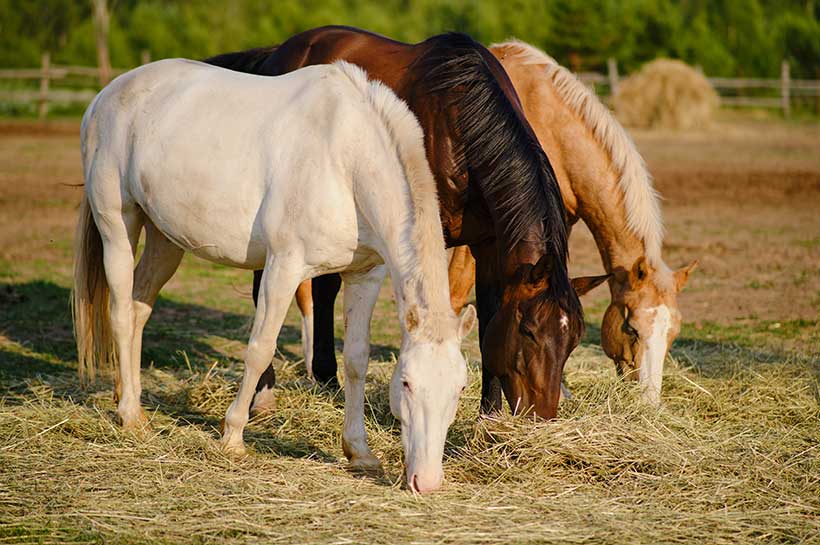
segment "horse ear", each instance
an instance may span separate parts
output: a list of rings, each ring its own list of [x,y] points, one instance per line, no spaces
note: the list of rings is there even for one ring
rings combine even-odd
[[[548,281],[548,277],[552,272],[552,267],[553,261],[550,256],[544,254],[530,270],[530,284],[539,284]]]
[[[460,339],[464,338],[470,333],[474,326],[477,318],[477,313],[475,307],[472,305],[467,305],[459,318],[458,334]]]
[[[630,285],[635,288],[644,282],[650,274],[654,270],[648,262],[645,256],[640,256],[635,262],[630,272]]]
[[[602,283],[610,278],[613,274],[604,274],[606,275],[594,276],[576,277],[570,281],[578,296],[582,296],[584,295]]]
[[[681,291],[688,281],[689,276],[697,267],[700,261],[696,259],[687,266],[681,268],[674,272],[676,291]]]

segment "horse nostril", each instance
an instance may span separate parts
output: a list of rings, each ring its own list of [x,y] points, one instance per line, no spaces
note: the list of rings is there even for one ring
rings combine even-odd
[[[414,474],[411,479],[411,489],[415,492],[420,494],[419,489],[417,481],[417,474]]]

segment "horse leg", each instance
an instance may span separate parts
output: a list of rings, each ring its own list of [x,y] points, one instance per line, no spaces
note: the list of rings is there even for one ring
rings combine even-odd
[[[370,342],[370,323],[373,311],[387,268],[381,265],[364,274],[348,274],[344,276],[345,338],[344,343],[345,389],[345,415],[342,442],[343,452],[354,468],[370,469],[380,467],[380,462],[372,453],[368,446],[364,418],[364,395],[366,374],[369,362]]]
[[[293,294],[302,279],[301,263],[269,256],[262,276],[257,307],[247,350],[243,377],[237,396],[228,409],[225,417],[222,441],[223,447],[228,453],[239,454],[244,453],[243,430],[249,418],[250,407],[258,381],[271,360],[275,351],[277,339]]]
[[[134,205],[127,205],[123,209],[116,211],[107,210],[104,216],[105,220],[97,222],[103,245],[103,261],[106,279],[109,286],[109,310],[112,333],[118,361],[119,375],[116,387],[119,392],[118,411],[124,429],[140,429],[147,420],[140,404],[141,389],[138,362],[136,369],[132,363],[135,317],[132,296],[134,281],[134,258],[144,218],[141,211]]]
[[[312,364],[313,356],[313,327],[314,329],[313,314],[312,285],[311,280],[306,280],[298,286],[296,293],[296,301],[302,317],[301,324],[302,343],[307,377],[312,381],[314,380]]]
[[[475,282],[475,261],[468,246],[460,246],[449,250],[451,251],[448,271],[449,279],[451,305],[455,313],[459,315],[466,304],[467,300]]]
[[[480,407],[480,413],[485,414],[500,412],[502,407],[502,391],[500,379],[490,370],[489,359],[484,352],[484,335],[487,325],[498,310],[500,303],[499,289],[495,267],[495,249],[489,245],[470,247],[476,263],[476,301],[479,326],[479,338],[482,351],[482,391]]]
[[[251,415],[268,411],[274,409],[275,403],[274,388],[276,381],[275,369],[271,361],[257,383],[250,411]],[[256,308],[257,306],[259,293],[263,271],[255,270],[253,278],[253,301]]]
[[[135,386],[137,399],[141,394],[141,388],[139,379],[143,330],[151,314],[159,292],[176,271],[184,254],[183,250],[174,244],[148,220],[145,224],[146,237],[144,250],[134,273],[133,299],[134,325],[134,330],[130,361],[132,368],[132,374],[136,377]]]
[[[315,379],[319,382],[332,387],[338,387],[337,370],[337,365],[335,353],[333,313],[335,300],[341,286],[341,276],[337,274],[330,274],[317,277],[312,280],[312,294],[314,307],[313,372]]]
[[[574,399],[574,397],[571,393],[567,386],[563,377],[560,386],[560,398],[558,399],[563,399],[568,401]]]

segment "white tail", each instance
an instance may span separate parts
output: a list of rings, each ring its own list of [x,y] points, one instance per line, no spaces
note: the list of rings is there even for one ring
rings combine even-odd
[[[74,330],[77,347],[80,379],[85,383],[95,380],[98,368],[110,369],[116,366],[116,358],[109,315],[109,289],[104,270],[102,239],[96,225],[86,196],[83,196],[75,239],[74,287],[72,293],[72,303]]]

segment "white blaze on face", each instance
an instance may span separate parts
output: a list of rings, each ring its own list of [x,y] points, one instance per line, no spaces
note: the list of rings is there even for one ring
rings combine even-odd
[[[664,361],[667,351],[668,332],[671,326],[671,313],[666,305],[661,305],[646,310],[652,318],[652,323],[649,337],[644,342],[644,350],[639,371],[639,376],[643,399],[651,404],[656,406],[660,404]]]
[[[565,331],[566,330],[568,329],[568,316],[562,310],[560,314],[562,316],[561,317],[559,321],[561,329]]]
[[[401,421],[404,452],[408,486],[420,493],[432,491],[440,486],[443,478],[442,458],[448,429],[455,416],[459,398],[467,380],[466,363],[456,341],[437,345],[430,343],[421,343],[403,350],[399,363],[396,367],[391,382],[390,399],[391,411]]]

